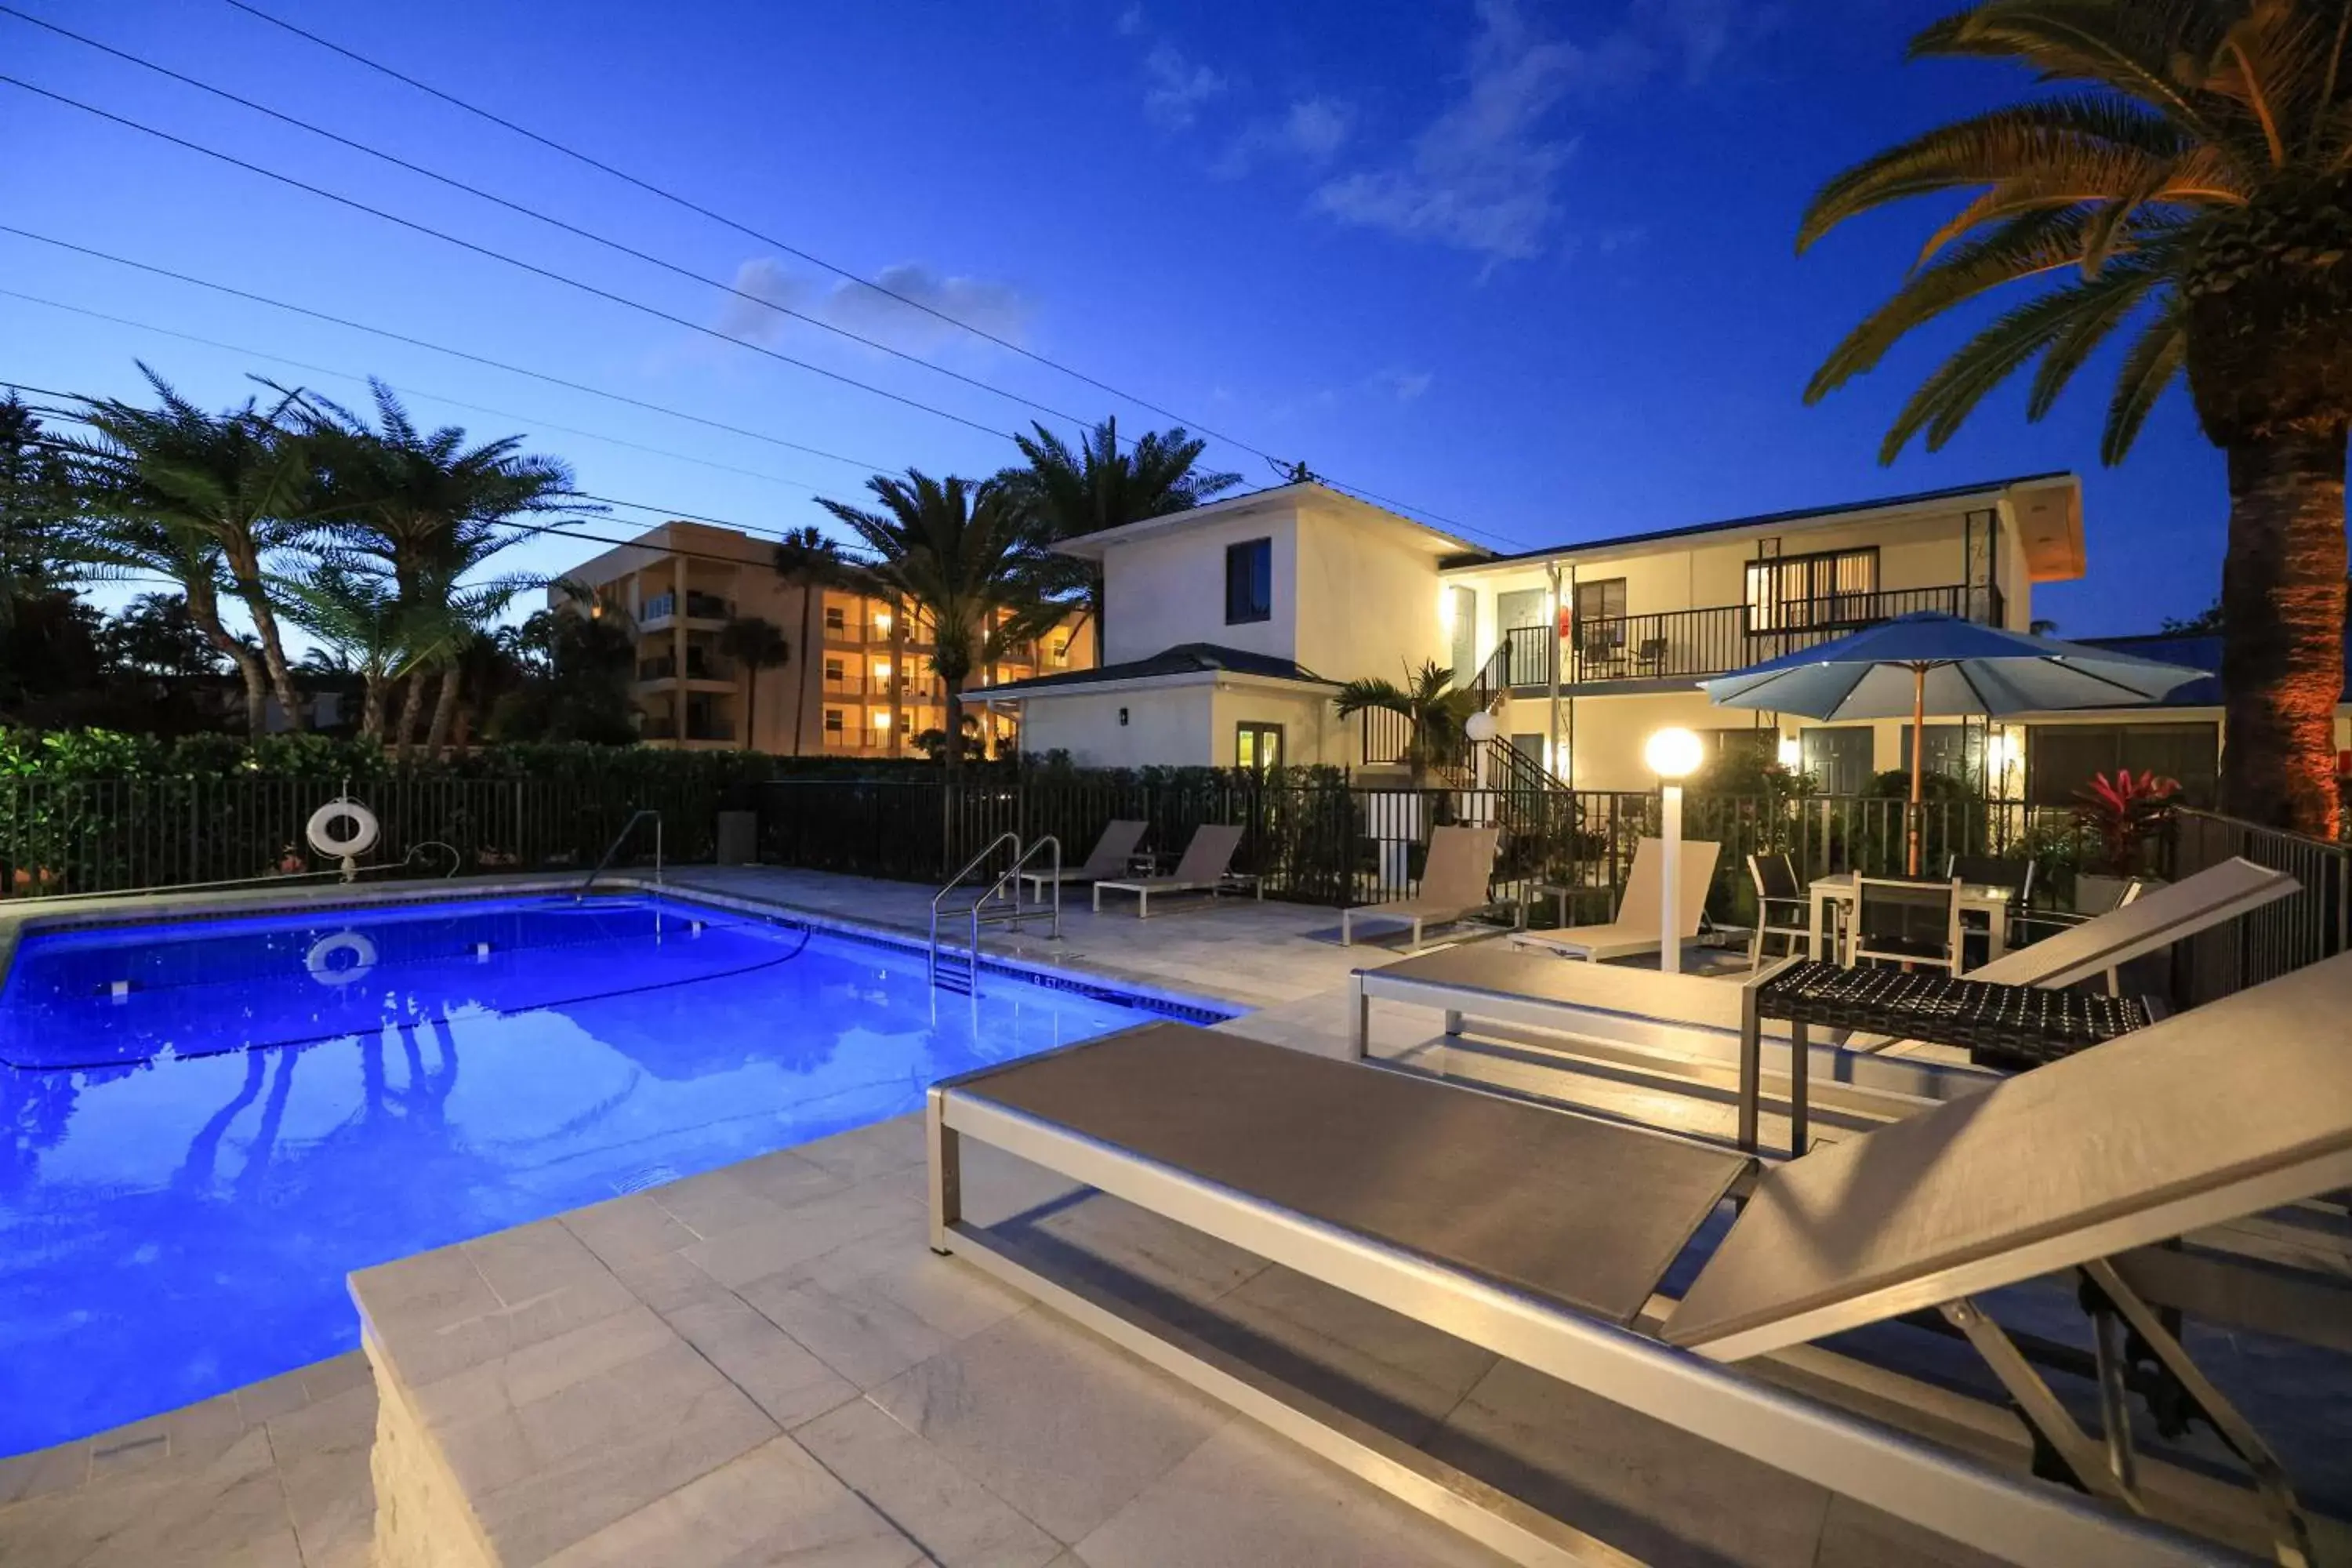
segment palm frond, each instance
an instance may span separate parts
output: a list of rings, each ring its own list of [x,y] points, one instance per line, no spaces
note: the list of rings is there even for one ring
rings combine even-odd
[[[2120,462],[2133,444],[2154,405],[2181,374],[2186,364],[2187,334],[2178,298],[2173,296],[2127,350],[2102,432],[2101,460],[2111,466]]]

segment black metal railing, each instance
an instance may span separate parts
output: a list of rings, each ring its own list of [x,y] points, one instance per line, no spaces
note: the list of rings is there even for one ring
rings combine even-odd
[[[1412,723],[1407,716],[1391,710],[1367,708],[1360,713],[1360,764],[1367,766],[1396,765],[1403,758],[1412,738]]]
[[[1524,694],[1549,687],[1559,658],[1559,679],[1565,688],[1633,680],[1695,679],[1718,675],[1815,646],[1901,615],[1933,610],[1997,626],[2003,616],[2003,600],[1997,587],[1947,585],[1844,595],[1780,603],[1764,616],[1746,605],[1572,620],[1564,638],[1542,626],[1507,628],[1482,676],[1495,687]]]
[[[170,777],[123,779],[0,779],[0,897],[25,898],[125,891],[332,871],[337,863],[310,850],[304,829],[312,812],[346,793],[341,780]],[[713,857],[720,786],[689,782],[394,778],[352,782],[350,792],[379,818],[382,836],[362,864],[379,874],[423,876],[588,866],[635,811],[657,809],[672,826],[669,853],[675,860]]]
[[[2293,875],[2300,885],[2295,893],[2179,945],[2172,980],[2177,1000],[2189,1006],[2254,985],[2352,948],[2352,846],[2306,837],[2192,808],[2177,809],[2158,862],[2166,877],[2177,881],[2235,856]]]

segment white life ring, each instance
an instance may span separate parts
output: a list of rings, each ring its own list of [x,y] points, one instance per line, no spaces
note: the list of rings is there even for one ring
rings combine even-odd
[[[380,825],[374,815],[365,806],[347,797],[330,802],[314,812],[308,820],[306,837],[312,848],[322,856],[346,859],[367,853],[379,841]],[[348,836],[341,836],[331,830],[339,822],[351,825]]]
[[[333,987],[347,986],[365,977],[376,964],[379,955],[373,943],[366,935],[352,930],[320,938],[308,952],[306,963],[309,973],[314,983]],[[337,965],[333,961],[336,954],[348,952],[352,958],[347,965]]]

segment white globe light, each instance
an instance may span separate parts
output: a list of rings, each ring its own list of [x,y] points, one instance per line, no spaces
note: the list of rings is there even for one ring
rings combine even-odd
[[[1499,728],[1491,712],[1481,710],[1471,715],[1465,723],[1465,733],[1472,742],[1482,744],[1494,739]]]
[[[1703,756],[1702,742],[1689,730],[1675,728],[1654,732],[1645,744],[1644,760],[1650,770],[1664,780],[1677,780],[1685,777],[1699,766]]]

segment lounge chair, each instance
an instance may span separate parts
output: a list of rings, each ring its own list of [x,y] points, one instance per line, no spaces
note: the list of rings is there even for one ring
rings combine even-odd
[[[1439,826],[1433,830],[1419,894],[1405,901],[1350,908],[1342,910],[1342,945],[1352,945],[1352,923],[1359,920],[1397,921],[1410,923],[1412,946],[1421,946],[1424,923],[1449,923],[1491,902],[1490,881],[1498,847],[1499,830],[1494,826]]]
[[[1517,945],[1596,963],[1662,950],[1662,897],[1664,883],[1664,844],[1659,838],[1642,838],[1614,921],[1607,924],[1568,928],[1558,931],[1517,931],[1510,940]],[[1697,934],[1721,846],[1716,842],[1684,840],[1681,846],[1678,911],[1678,937],[1685,942]]]
[[[1061,869],[1059,884],[1067,887],[1094,883],[1108,878],[1127,876],[1131,871],[1130,861],[1149,826],[1144,822],[1120,819],[1108,824],[1084,864]],[[1022,872],[1021,879],[1042,899],[1055,882],[1055,874],[1048,869]]]
[[[1195,830],[1172,874],[1165,877],[1103,879],[1093,883],[1092,907],[1097,913],[1101,910],[1103,892],[1109,889],[1137,894],[1139,918],[1148,918],[1150,898],[1153,895],[1202,890],[1213,894],[1224,885],[1230,871],[1230,863],[1244,830],[1237,826],[1202,826]]]
[[[2008,1562],[2039,1568],[2211,1563],[2220,1553],[2170,1526],[2215,1527],[2210,1489],[2133,1451],[2126,1390],[2158,1390],[2197,1409],[2258,1477],[2260,1493],[2229,1492],[2231,1539],[2270,1539],[2283,1562],[2313,1562],[2309,1527],[2273,1453],[2188,1357],[2167,1310],[2326,1345],[2342,1338],[2342,1289],[2168,1247],[2175,1239],[2352,1185],[2352,1077],[2340,1070],[2342,1020],[2352,1003],[2352,955],[2346,954],[1775,1168],[1713,1145],[1175,1023],[1158,1024],[940,1083],[929,1094],[931,1247],[952,1253],[1519,1563],[1619,1560],[1591,1538],[1090,1282],[1067,1279],[1019,1241],[963,1222],[960,1142],[971,1138],[1757,1461]],[[1999,1469],[1983,1458],[2000,1410],[1906,1432],[1886,1424],[1950,1398],[1818,1342],[1931,1310],[1975,1347],[2075,1492],[2032,1479],[2022,1442]],[[2102,1437],[2087,1434],[1979,1298],[2051,1275],[2080,1279],[2105,1415]],[[1727,1196],[1745,1200],[1678,1301],[1659,1292]],[[1728,1370],[1769,1356],[1781,1362],[1777,1378]]]

